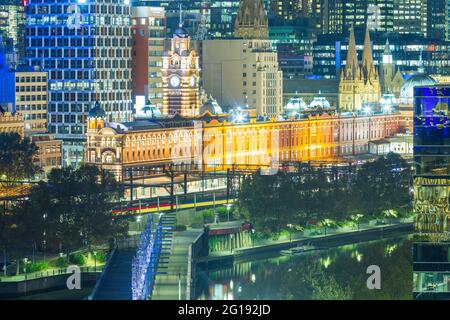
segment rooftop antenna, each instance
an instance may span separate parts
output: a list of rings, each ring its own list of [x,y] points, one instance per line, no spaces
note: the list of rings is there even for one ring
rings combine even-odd
[[[182,28],[183,27],[182,14],[182,3],[180,3],[179,6],[179,28]]]
[[[420,50],[419,65],[418,72],[424,74],[425,72],[424,62],[423,59],[423,49]]]

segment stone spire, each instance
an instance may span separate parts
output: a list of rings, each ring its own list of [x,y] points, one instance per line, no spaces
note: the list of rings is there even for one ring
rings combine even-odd
[[[348,51],[347,55],[346,72],[346,77],[350,77],[355,78],[357,75],[359,63],[358,58],[354,29],[352,26],[350,34]]]
[[[249,39],[269,39],[268,23],[268,19],[263,5],[262,0],[240,0],[240,7],[236,18],[234,34],[236,38]]]
[[[390,47],[390,43],[388,38],[386,41],[386,43],[384,51],[384,55],[391,55],[392,53]]]
[[[367,28],[366,31],[362,61],[362,69],[365,79],[369,78],[375,70],[374,66],[372,50],[370,35],[369,28]]]
[[[392,50],[391,52],[389,40],[387,38],[385,48],[382,57],[382,61],[381,66],[385,67],[387,65],[392,65],[394,64],[393,59]]]

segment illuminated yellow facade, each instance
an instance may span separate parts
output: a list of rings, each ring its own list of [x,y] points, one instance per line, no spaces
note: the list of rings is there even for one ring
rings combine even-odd
[[[186,30],[185,31],[180,24],[180,28],[176,30],[171,43],[171,49],[166,56],[163,57],[162,77],[163,95],[163,115],[171,115],[178,114],[184,117],[193,117],[198,115],[200,106],[199,88],[200,70],[199,57],[195,50],[191,49],[191,40]]]
[[[0,112],[0,133],[18,133],[19,135],[23,137],[24,135],[24,127],[25,129],[23,118],[21,114],[17,113],[14,115],[9,112],[3,112],[5,113]]]
[[[268,167],[283,162],[318,161],[335,160],[347,155],[367,154],[369,141],[382,139],[393,135],[399,131],[401,119],[399,115],[392,114],[367,117],[318,116],[294,121],[251,122],[242,124],[236,124],[215,119],[209,121],[189,119],[170,120],[166,119],[156,122],[138,122],[114,126],[98,118],[89,119],[86,150],[86,161],[115,172],[120,176],[124,168],[137,167],[147,167],[165,165],[173,165],[191,169],[200,169],[208,171],[244,168],[250,166],[255,167]]]

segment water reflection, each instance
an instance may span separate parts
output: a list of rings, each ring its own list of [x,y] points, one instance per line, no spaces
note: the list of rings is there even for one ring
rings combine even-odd
[[[198,270],[195,288],[197,299],[226,300],[278,299],[299,300],[347,300],[351,299],[366,300],[378,300],[382,299],[395,300],[408,300],[412,298],[413,279],[412,274],[411,237],[373,242],[363,244],[349,245],[318,252],[310,253],[293,257],[284,257],[266,258],[253,261],[239,262],[231,266],[215,270]],[[369,265],[378,265],[381,269],[381,290],[369,290],[366,283],[369,276],[366,271]]]

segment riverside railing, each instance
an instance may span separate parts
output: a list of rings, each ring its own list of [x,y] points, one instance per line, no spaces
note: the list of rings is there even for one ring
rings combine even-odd
[[[115,254],[117,250],[117,246],[114,247],[114,248],[109,255],[109,256],[104,268],[103,269],[99,279],[96,282],[96,284],[91,294],[89,295],[88,300],[92,300],[96,298],[95,297],[99,288],[102,283],[106,273],[108,271],[111,261]]]
[[[162,234],[162,220],[160,219],[156,228],[156,231],[153,227],[153,215],[150,215],[147,221],[146,227],[141,235],[139,245],[135,256],[132,263],[132,281],[131,285],[132,291],[132,300],[146,300],[151,298],[151,293],[153,290],[156,274],[158,259],[161,250]]]
[[[18,282],[37,279],[63,275],[68,274],[73,274],[73,272],[68,272],[66,268],[57,268],[49,270],[41,271],[31,273],[23,274],[16,276],[1,277],[0,282]],[[81,273],[99,273],[103,271],[104,266],[98,266],[94,267],[79,267]]]

